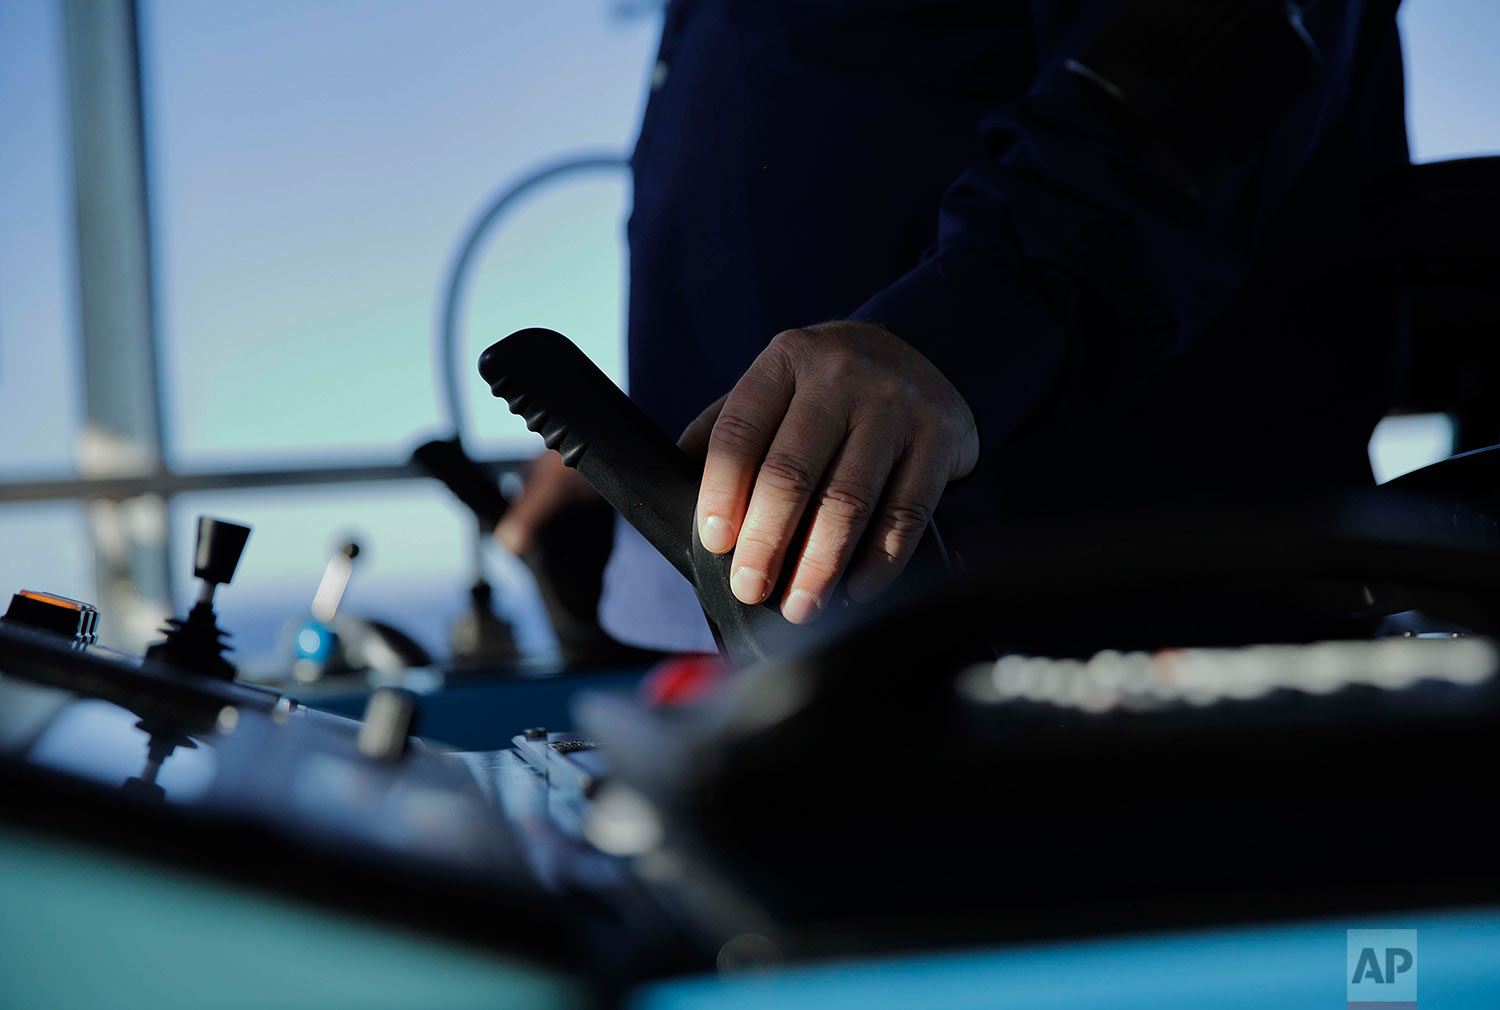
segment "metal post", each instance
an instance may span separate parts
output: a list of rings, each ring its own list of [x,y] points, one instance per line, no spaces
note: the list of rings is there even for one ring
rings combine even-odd
[[[147,475],[161,471],[163,438],[153,317],[150,245],[135,2],[131,0],[65,0],[62,6],[71,119],[85,425],[78,449],[79,474],[85,478]],[[104,637],[130,648],[142,646],[171,605],[165,500],[159,496],[147,495],[90,504]]]

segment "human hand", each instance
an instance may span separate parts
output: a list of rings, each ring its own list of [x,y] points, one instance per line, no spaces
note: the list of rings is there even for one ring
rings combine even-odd
[[[565,465],[557,451],[547,450],[533,460],[525,473],[522,494],[511,505],[493,531],[495,539],[518,557],[528,550],[543,527],[569,505],[598,499],[597,493],[579,473]]]
[[[848,569],[847,592],[856,603],[871,600],[888,588],[909,561],[947,484],[971,471],[978,459],[978,433],[970,408],[949,380],[917,350],[880,325],[845,321],[786,331],[775,337],[726,396],[708,408],[685,431],[679,444],[691,454],[706,455],[696,514],[697,533],[707,550],[720,554],[734,550],[730,582],[734,596],[748,605],[767,599],[787,563],[794,567],[780,610],[791,623],[811,622],[826,606],[841,575]],[[816,511],[798,555],[789,559],[793,535],[810,506]]]

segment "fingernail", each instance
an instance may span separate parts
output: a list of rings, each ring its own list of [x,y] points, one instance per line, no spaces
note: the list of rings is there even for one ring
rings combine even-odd
[[[817,616],[821,608],[817,597],[805,590],[796,589],[789,594],[783,605],[782,612],[784,617],[789,621],[796,624],[807,623]]]
[[[758,604],[766,598],[770,588],[766,576],[761,572],[742,566],[734,571],[731,577],[730,586],[735,596],[742,602],[749,604]]]
[[[720,554],[727,552],[734,546],[734,532],[730,523],[720,516],[710,515],[705,518],[701,524],[700,537],[704,547],[711,553]]]

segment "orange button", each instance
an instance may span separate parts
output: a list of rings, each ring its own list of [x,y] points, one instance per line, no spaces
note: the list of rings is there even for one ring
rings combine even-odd
[[[6,621],[70,637],[75,643],[90,644],[95,642],[99,612],[93,605],[53,594],[27,590],[14,594],[4,617]]]
[[[18,595],[25,598],[76,611],[82,611],[91,606],[81,602],[58,596],[23,589]]]

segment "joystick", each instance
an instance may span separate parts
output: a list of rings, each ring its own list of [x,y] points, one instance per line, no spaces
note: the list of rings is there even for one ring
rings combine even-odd
[[[340,608],[357,559],[362,552],[359,542],[345,539],[328,562],[314,596],[308,619],[292,623],[290,636],[293,653],[291,676],[300,683],[311,683],[331,674],[369,673],[398,679],[407,668],[431,666],[432,658],[420,644],[398,629],[382,621],[341,612]]]
[[[197,526],[194,575],[203,582],[198,599],[185,620],[169,618],[163,632],[168,637],[147,649],[146,658],[187,671],[233,680],[236,669],[223,655],[229,648],[224,641],[228,636],[217,624],[211,600],[217,587],[231,580],[250,532],[249,527],[200,515]]]

